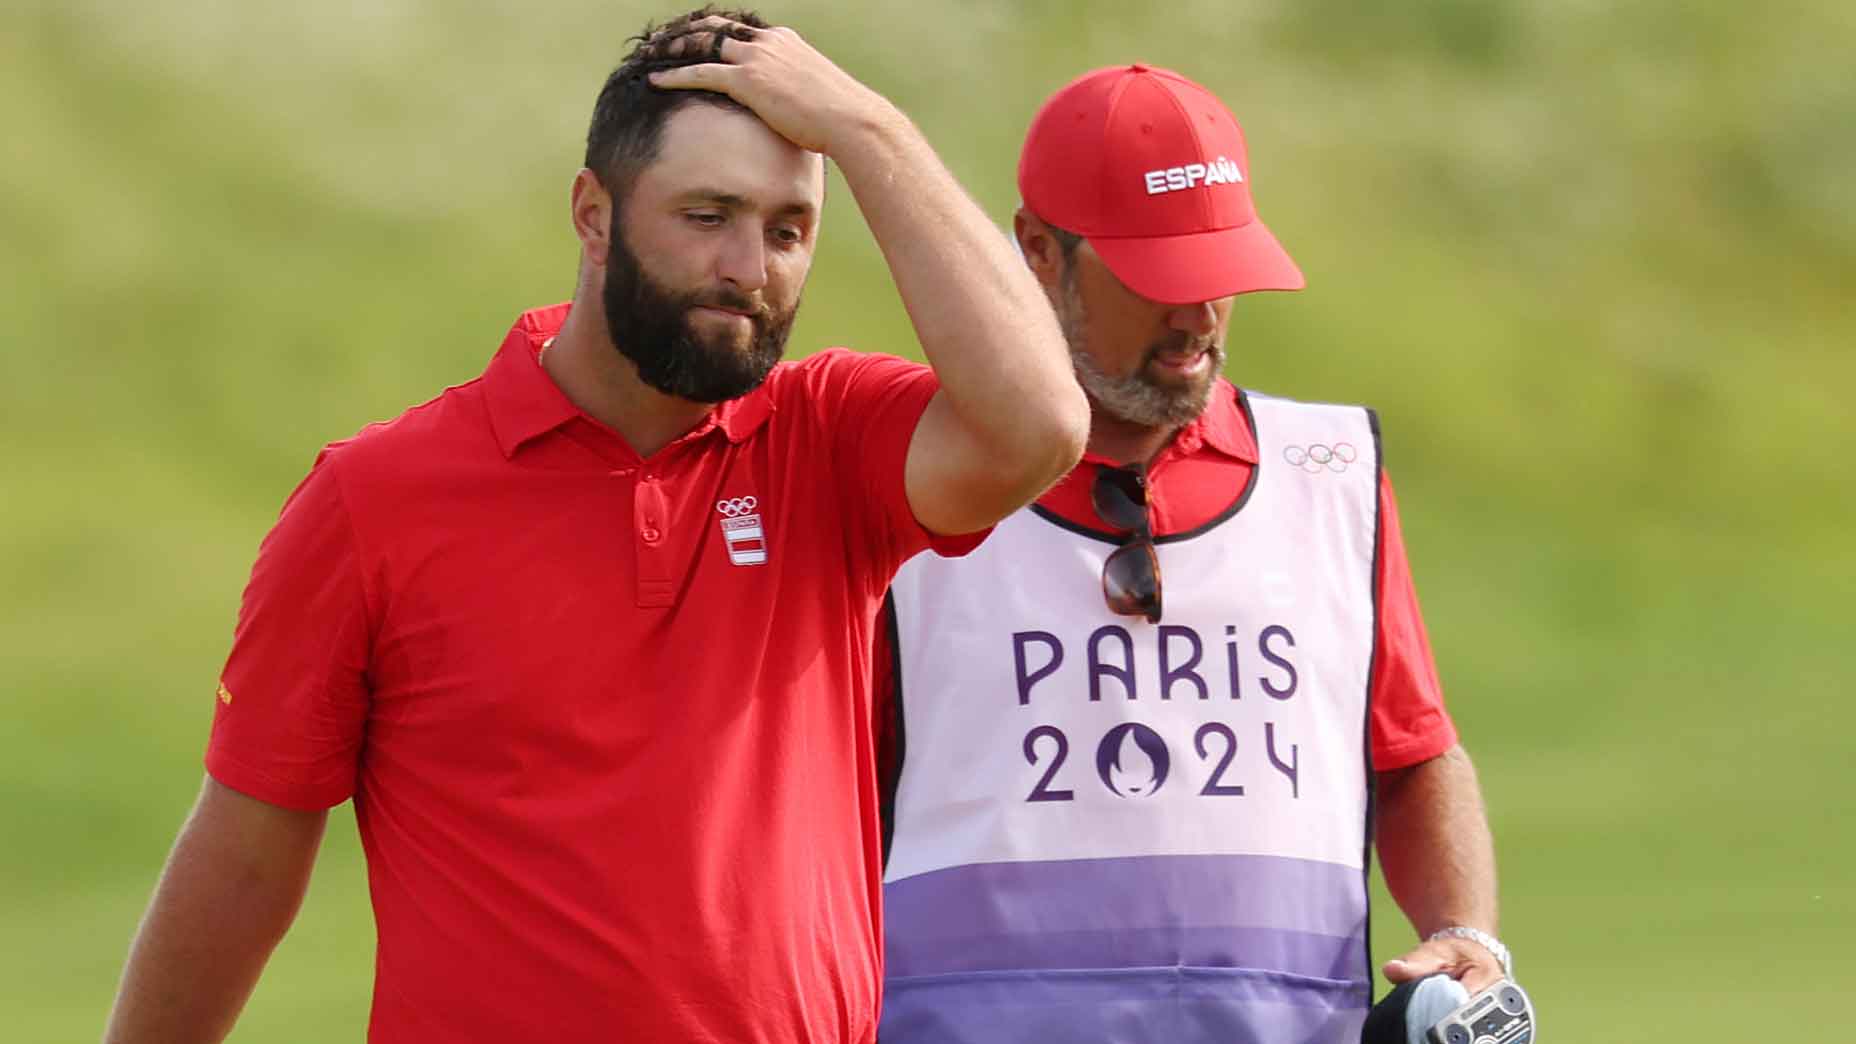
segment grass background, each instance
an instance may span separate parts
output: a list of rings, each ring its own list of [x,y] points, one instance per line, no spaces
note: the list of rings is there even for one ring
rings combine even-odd
[[[1310,276],[1306,293],[1241,299],[1228,346],[1234,380],[1289,396],[1370,402],[1381,409],[1416,573],[1452,708],[1482,770],[1501,855],[1505,930],[1552,1041],[1835,1039],[1833,1012],[1856,984],[1846,940],[1856,925],[1849,746],[1856,505],[1851,463],[1856,279],[1856,7],[1826,0],[1744,7],[1643,0],[1175,3],[783,4],[769,9],[909,111],[992,215],[1008,220],[1018,139],[1041,97],[1087,67],[1137,59],[1181,69],[1222,94],[1246,124],[1261,210]],[[0,1001],[10,1041],[71,1041],[98,1036],[129,936],[194,789],[219,666],[255,545],[320,445],[478,373],[517,310],[568,296],[576,259],[566,200],[593,95],[628,34],[667,9],[629,3],[362,2],[10,0],[0,18],[0,700]],[[373,942],[360,854],[346,809],[336,815],[307,904],[233,1036],[246,1042],[360,1040],[365,1028]],[[916,351],[878,255],[840,182],[793,345]],[[1411,934],[1382,898],[1375,949],[1395,954]]]

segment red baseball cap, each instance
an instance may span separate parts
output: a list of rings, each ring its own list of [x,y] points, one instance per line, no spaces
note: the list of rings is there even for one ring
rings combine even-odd
[[[1020,159],[1018,181],[1023,203],[1042,220],[1085,237],[1113,273],[1136,294],[1165,303],[1194,303],[1257,290],[1296,290],[1306,286],[1302,272],[1257,216],[1250,189],[1250,171],[1242,129],[1221,102],[1203,87],[1170,70],[1138,64],[1100,69],[1080,76],[1048,99],[1032,121]]]

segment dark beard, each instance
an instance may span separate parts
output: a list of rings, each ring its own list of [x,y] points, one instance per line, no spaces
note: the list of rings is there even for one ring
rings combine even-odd
[[[1196,419],[1205,410],[1223,367],[1224,355],[1221,343],[1210,344],[1211,364],[1204,378],[1185,385],[1162,385],[1149,375],[1148,366],[1160,352],[1184,347],[1187,335],[1177,331],[1147,348],[1137,369],[1124,377],[1113,377],[1100,370],[1084,349],[1086,318],[1080,297],[1067,284],[1058,317],[1070,349],[1073,367],[1080,384],[1104,412],[1123,421],[1151,428],[1178,428]]]
[[[642,381],[659,392],[697,402],[715,403],[743,396],[759,386],[782,356],[797,307],[780,313],[727,286],[707,291],[674,293],[648,276],[622,236],[615,217],[602,297],[609,336],[619,352],[634,363]],[[745,349],[737,348],[724,334],[705,338],[689,326],[689,312],[700,305],[753,312],[749,317],[753,336]]]

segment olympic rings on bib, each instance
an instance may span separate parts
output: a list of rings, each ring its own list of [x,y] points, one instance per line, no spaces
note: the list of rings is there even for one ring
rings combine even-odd
[[[1283,449],[1283,458],[1289,464],[1311,474],[1317,473],[1325,469],[1337,473],[1346,471],[1348,466],[1358,458],[1358,451],[1351,443],[1341,442],[1332,446],[1316,443],[1307,446],[1289,445]]]

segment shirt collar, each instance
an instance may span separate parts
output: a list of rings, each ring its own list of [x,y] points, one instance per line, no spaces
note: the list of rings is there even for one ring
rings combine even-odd
[[[766,380],[761,385],[744,396],[723,402],[712,414],[714,421],[722,430],[726,438],[732,443],[740,443],[751,435],[766,422],[774,411],[774,398]]]
[[[516,320],[484,375],[483,384],[492,427],[505,457],[512,457],[524,442],[561,426],[580,412],[555,385],[539,363],[540,348],[559,330],[572,304],[563,303],[526,311]]]
[[[542,347],[559,332],[572,306],[570,301],[521,313],[482,378],[491,424],[505,457],[511,457],[525,443],[584,414],[560,390],[539,363]],[[742,397],[719,404],[704,421],[677,441],[692,440],[718,427],[730,442],[740,443],[760,427],[774,411],[771,394],[766,383]]]
[[[1187,446],[1188,439],[1253,466],[1258,460],[1258,449],[1250,421],[1248,405],[1241,391],[1221,377],[1214,385],[1213,393],[1205,411],[1181,431],[1174,441],[1182,455],[1197,452],[1198,446]]]

